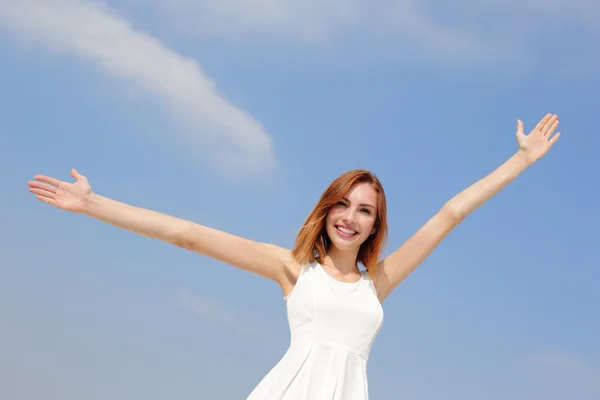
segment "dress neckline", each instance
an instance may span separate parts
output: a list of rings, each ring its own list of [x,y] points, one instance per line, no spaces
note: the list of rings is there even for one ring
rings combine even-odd
[[[361,283],[364,279],[364,274],[365,276],[366,271],[361,271],[360,278],[360,279],[354,282],[349,282],[341,281],[335,278],[328,273],[318,261],[315,261],[317,268],[330,280],[336,283],[337,284],[348,286],[355,286]]]

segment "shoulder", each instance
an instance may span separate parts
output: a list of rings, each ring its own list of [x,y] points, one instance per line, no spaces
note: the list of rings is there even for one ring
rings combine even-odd
[[[284,281],[288,281],[292,280],[295,284],[295,282],[302,269],[303,265],[299,262],[296,259],[293,255],[291,250],[289,249],[272,244],[263,243],[264,249],[269,252],[272,256],[277,258],[282,268],[283,275]]]
[[[372,267],[367,269],[365,272],[367,275],[379,300],[382,302],[385,297],[382,289],[386,287],[386,278],[383,274],[383,269],[380,267],[381,261]]]
[[[305,265],[299,262],[293,255],[291,250],[270,244],[268,245],[269,252],[271,252],[280,260],[281,269],[279,284],[283,292],[284,296],[288,295],[294,288]]]
[[[292,251],[286,248],[272,244],[268,243],[261,243],[260,245],[264,251],[268,252],[271,256],[276,258],[280,261],[282,265],[287,266],[291,266],[295,263],[298,264],[292,255]]]

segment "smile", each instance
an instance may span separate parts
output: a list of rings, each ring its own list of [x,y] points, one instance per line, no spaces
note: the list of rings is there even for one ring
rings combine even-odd
[[[335,226],[336,230],[340,236],[341,236],[345,238],[350,238],[358,234],[359,233],[355,231],[345,227],[339,226]]]

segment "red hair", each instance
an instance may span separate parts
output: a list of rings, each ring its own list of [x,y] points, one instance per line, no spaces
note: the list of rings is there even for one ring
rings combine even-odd
[[[322,194],[318,202],[307,218],[296,239],[292,255],[302,265],[306,263],[324,259],[331,242],[325,228],[325,222],[329,210],[343,198],[354,185],[361,183],[369,183],[377,193],[377,210],[375,224],[376,232],[369,236],[361,246],[356,260],[368,269],[374,267],[378,261],[380,254],[387,239],[387,213],[385,193],[379,179],[371,171],[356,169],[345,173],[336,178]]]

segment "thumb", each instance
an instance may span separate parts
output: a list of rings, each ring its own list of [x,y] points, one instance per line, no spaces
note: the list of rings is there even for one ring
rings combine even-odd
[[[87,179],[85,177],[79,174],[75,168],[72,168],[71,171],[71,176],[77,181],[79,181],[83,179]]]
[[[523,122],[521,120],[517,120],[517,133],[516,131],[517,136],[520,136],[524,134],[524,129]]]

